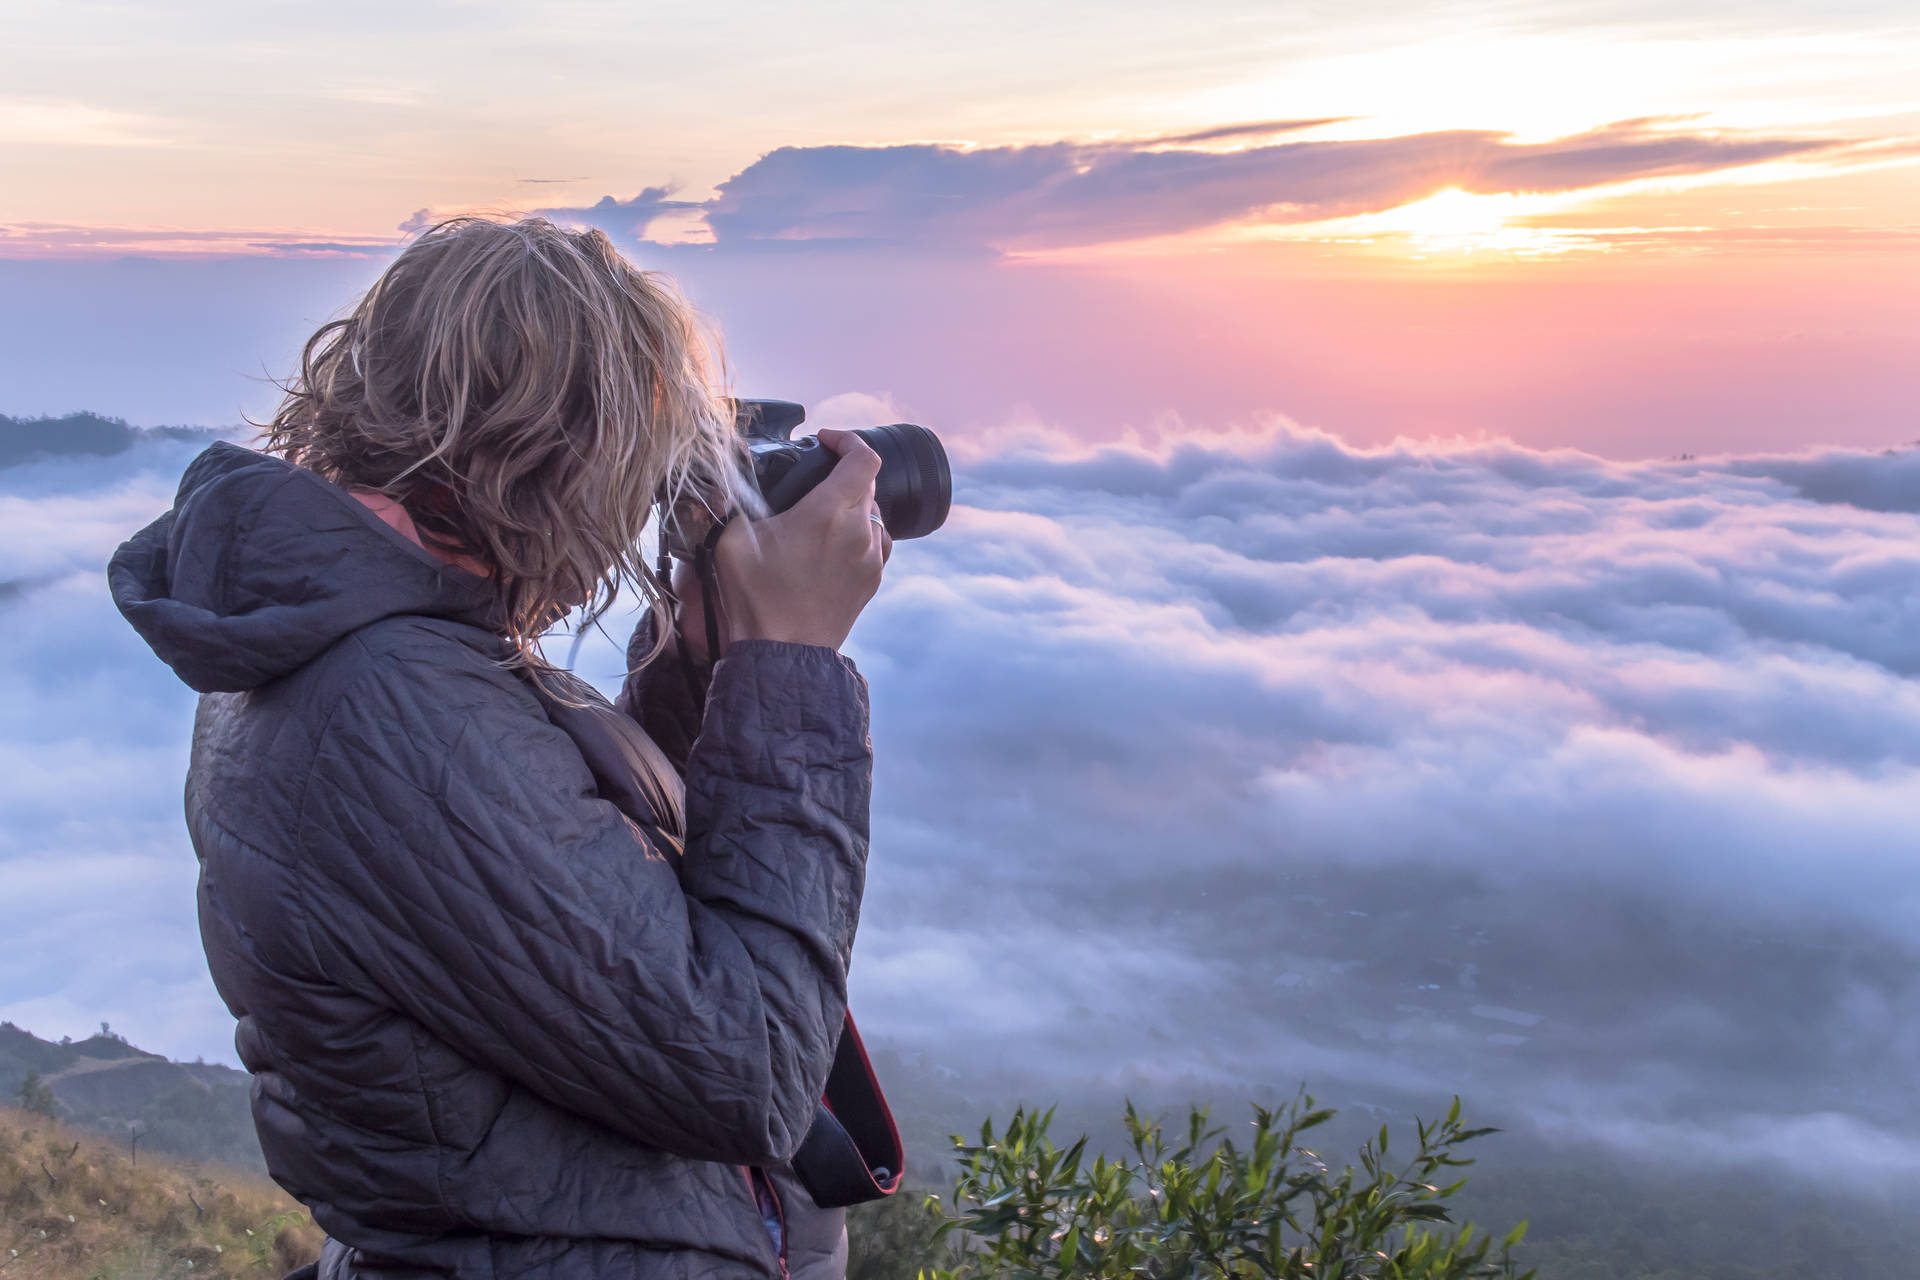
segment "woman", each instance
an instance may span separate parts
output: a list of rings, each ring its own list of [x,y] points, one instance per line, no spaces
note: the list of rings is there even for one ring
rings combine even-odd
[[[752,502],[713,361],[685,304],[596,233],[464,218],[433,229],[404,250],[351,313],[317,332],[259,453],[219,443],[189,466],[173,510],[121,547],[109,572],[122,613],[201,698],[186,793],[204,945],[253,1084],[253,1113],[269,1169],[328,1232],[322,1276],[713,1277],[838,1274],[845,1264],[840,1216],[812,1207],[787,1165],[814,1117],[844,1018],[846,973],[863,884],[871,762],[864,681],[837,649],[877,587],[889,544],[872,506],[876,457],[851,433],[821,433],[841,459],[826,483],[779,517],[729,520],[716,545],[723,652],[707,655],[701,627],[680,661],[669,593],[642,557],[640,535],[656,497],[695,495],[723,517]],[[624,584],[653,605],[632,644],[636,665],[617,711],[543,668],[536,638],[572,608],[596,617]]]

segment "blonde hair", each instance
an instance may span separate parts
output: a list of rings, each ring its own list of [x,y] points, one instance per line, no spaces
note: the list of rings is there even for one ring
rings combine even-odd
[[[507,637],[523,663],[539,664],[537,638],[573,607],[583,609],[582,629],[606,612],[624,583],[633,585],[656,612],[655,636],[665,638],[667,589],[641,551],[641,535],[655,500],[694,494],[711,510],[732,510],[749,495],[717,344],[668,279],[628,263],[601,230],[567,230],[538,217],[510,222],[465,216],[440,223],[410,242],[346,317],[327,323],[309,340],[282,404],[265,429],[264,447],[347,488],[374,491],[401,503],[426,541],[475,556],[492,568]]]

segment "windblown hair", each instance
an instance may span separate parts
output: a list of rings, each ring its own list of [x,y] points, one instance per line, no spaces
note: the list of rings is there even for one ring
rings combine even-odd
[[[472,555],[490,565],[516,663],[539,663],[537,638],[572,608],[582,608],[581,628],[605,613],[625,583],[633,585],[656,611],[655,636],[665,637],[667,586],[646,561],[640,539],[654,501],[696,493],[710,510],[731,510],[750,498],[717,345],[668,280],[626,262],[601,230],[567,230],[538,217],[509,222],[466,216],[434,225],[406,247],[347,316],[322,326],[305,346],[298,374],[265,431],[264,447],[349,489],[374,491],[402,504],[423,538],[442,549]]]

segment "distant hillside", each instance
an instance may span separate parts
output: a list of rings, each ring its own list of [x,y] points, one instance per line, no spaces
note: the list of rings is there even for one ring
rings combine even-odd
[[[135,1160],[116,1142],[16,1109],[0,1106],[0,1275],[9,1280],[202,1280],[273,1280],[316,1257],[323,1237],[304,1209],[261,1175],[212,1165],[156,1157],[142,1149]]]
[[[127,1143],[137,1135],[138,1149],[264,1171],[248,1108],[249,1076],[229,1067],[200,1063],[178,1063],[134,1047],[108,1030],[85,1040],[61,1043],[45,1041],[10,1023],[0,1023],[0,1101],[14,1102],[28,1073],[35,1073],[51,1087],[63,1120]]]
[[[145,428],[131,426],[123,420],[80,411],[59,417],[16,418],[0,414],[0,468],[51,457],[103,457],[121,454],[143,440],[160,439],[213,441],[218,433],[205,428],[177,426]]]

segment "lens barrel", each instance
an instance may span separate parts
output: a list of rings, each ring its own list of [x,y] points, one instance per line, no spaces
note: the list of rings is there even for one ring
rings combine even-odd
[[[875,485],[875,499],[888,533],[896,540],[923,537],[940,528],[948,517],[953,492],[949,460],[936,434],[917,424],[899,423],[859,429],[855,432],[882,459]]]
[[[876,504],[887,531],[896,540],[923,537],[941,527],[950,512],[952,493],[950,465],[943,446],[934,432],[915,424],[899,423],[858,429],[855,433],[879,455],[882,464],[875,481]],[[839,459],[814,436],[791,441],[785,434],[795,423],[785,422],[763,434],[748,432],[748,446],[755,481],[771,514],[787,510],[826,477]]]

